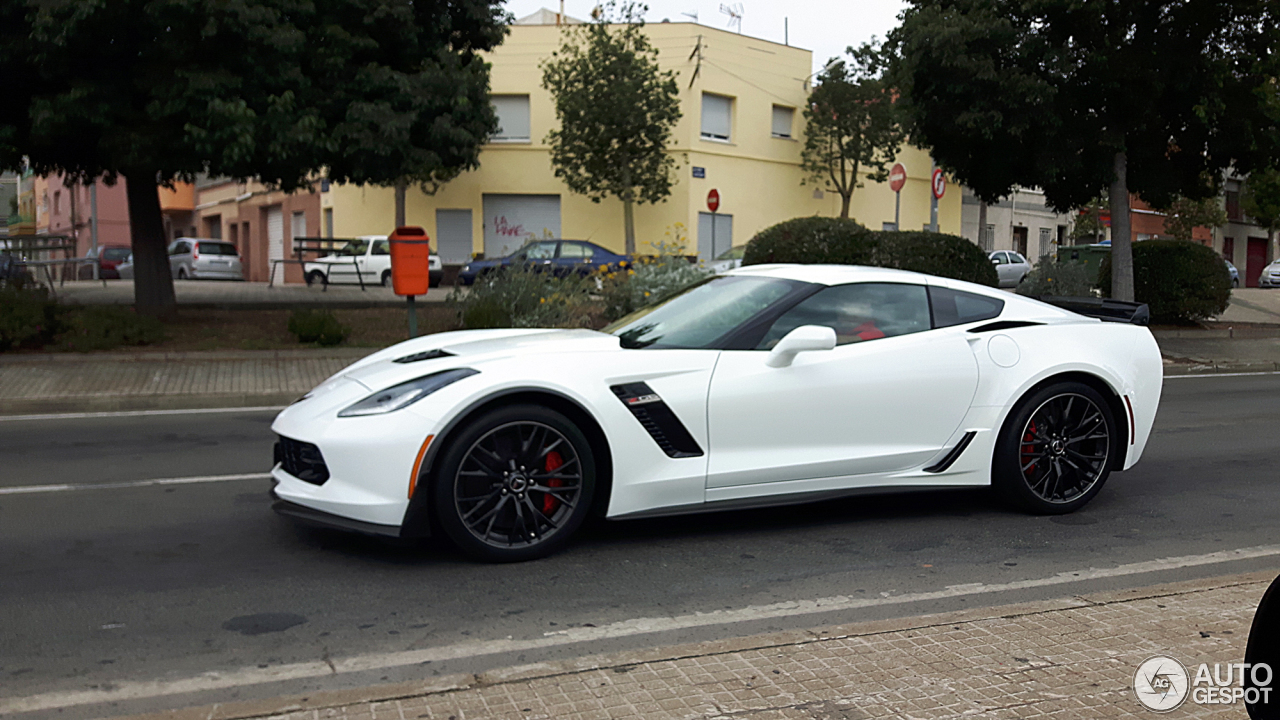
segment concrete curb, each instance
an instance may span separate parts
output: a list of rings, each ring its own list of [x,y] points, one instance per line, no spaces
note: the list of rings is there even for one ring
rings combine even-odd
[[[1183,364],[1165,365],[1164,370],[1164,376],[1210,375],[1224,373],[1270,373],[1280,371],[1280,362],[1256,363],[1217,363],[1206,360],[1200,361],[1192,360],[1190,364]]]
[[[4,401],[0,417],[73,413],[123,412],[157,410],[196,410],[245,407],[281,407],[289,405],[300,397],[302,393],[284,393],[248,394],[241,393],[197,395],[111,395],[37,399],[12,399]]]
[[[53,353],[25,353],[0,355],[0,365],[9,364],[89,363],[149,361],[183,362],[251,360],[265,361],[270,360],[282,361],[308,359],[349,359],[353,362],[382,349],[381,347],[343,347],[339,348],[306,348],[282,350],[245,350],[161,352]]]
[[[643,664],[805,644],[998,619],[1010,618],[1202,592],[1244,585],[1257,585],[1262,589],[1274,579],[1274,571],[1254,572],[1048,600],[844,625],[801,631],[790,631],[586,657],[563,661],[540,663],[498,669],[479,674],[456,674],[419,682],[382,685],[336,691],[326,691],[267,700],[210,705],[164,712],[131,716],[126,720],[243,720],[306,710],[321,710],[357,704],[388,701],[595,671],[622,668]]]

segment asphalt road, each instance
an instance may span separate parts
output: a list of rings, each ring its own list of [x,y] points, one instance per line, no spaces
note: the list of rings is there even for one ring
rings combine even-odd
[[[270,513],[267,479],[249,478],[191,484],[119,487],[135,480],[264,473],[271,463],[270,413],[232,413],[0,422],[0,700],[37,697],[46,709],[17,715],[29,717],[87,717],[390,682],[624,649],[1012,602],[1280,566],[1278,555],[1041,587],[892,603],[892,598],[973,583],[1002,584],[1085,569],[1280,543],[1275,431],[1280,425],[1280,375],[1167,379],[1155,433],[1140,465],[1113,478],[1087,509],[1063,518],[1030,517],[1002,510],[982,491],[884,496],[788,508],[606,524],[590,531],[565,553],[543,561],[501,567],[471,564],[435,544],[408,546],[295,526]],[[641,618],[662,618],[835,596],[891,599],[883,604],[824,612],[736,616],[737,621],[522,649],[519,642]],[[358,657],[382,658],[370,670],[270,681],[272,669]],[[211,673],[247,679],[216,691],[182,692],[184,680]],[[448,657],[397,665],[386,654],[451,646],[462,648]],[[131,681],[156,681],[109,705],[93,699]],[[112,486],[55,492],[4,492],[8,488],[61,484]]]

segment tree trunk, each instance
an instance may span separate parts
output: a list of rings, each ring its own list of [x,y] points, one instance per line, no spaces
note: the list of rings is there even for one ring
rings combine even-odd
[[[622,169],[622,178],[624,191],[620,198],[624,206],[624,221],[625,255],[634,256],[636,252],[636,244],[634,223],[633,200],[630,167],[624,165]]]
[[[840,218],[849,219],[849,214],[852,191],[848,192],[840,192],[842,200]]]
[[[139,313],[164,318],[173,317],[176,313],[174,289],[166,248],[167,244],[157,188],[155,171],[136,169],[124,172],[129,216],[134,267],[135,307]]]
[[[985,251],[989,251],[993,249],[986,244],[986,231],[987,221],[988,205],[986,201],[980,201],[979,207],[978,224],[978,233],[977,237],[979,246]]]
[[[406,204],[407,180],[401,179],[395,183],[395,228],[404,227],[407,223],[406,216]]]
[[[1109,197],[1111,218],[1111,298],[1126,301],[1134,301],[1134,285],[1130,209],[1130,196],[1127,184],[1127,154],[1122,151],[1116,154],[1114,160],[1114,178],[1110,187]]]

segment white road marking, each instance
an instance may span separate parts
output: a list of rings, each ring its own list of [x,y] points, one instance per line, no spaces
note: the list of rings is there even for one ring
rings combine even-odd
[[[10,487],[0,487],[0,495],[16,495],[128,488],[198,484],[248,480],[262,480],[271,478],[270,472],[213,476],[199,476],[88,484],[60,484]]]
[[[1209,372],[1196,374],[1191,374],[1169,375],[1164,376],[1164,380],[1192,378],[1221,377],[1244,377],[1261,376],[1280,375],[1280,371],[1260,371],[1258,372],[1218,373],[1213,373]]]
[[[282,410],[286,406],[254,406],[250,407],[152,410],[42,414],[0,416],[0,422],[14,421],[59,420],[158,416],[256,412],[277,411]]]
[[[865,597],[839,596],[666,617],[638,618],[596,627],[576,627],[534,638],[472,641],[425,649],[361,655],[343,659],[285,664],[267,668],[249,667],[223,672],[211,672],[178,680],[121,681],[109,687],[46,693],[31,696],[0,699],[0,714],[56,709],[89,704],[144,699],[292,680],[320,678],[335,674],[378,670],[449,660],[524,651],[662,632],[832,612],[1039,588],[1280,555],[1280,545],[1269,545],[1191,556],[1165,558],[1104,568],[1094,568],[1065,572],[1042,578],[994,584],[973,583],[951,586],[935,591]]]

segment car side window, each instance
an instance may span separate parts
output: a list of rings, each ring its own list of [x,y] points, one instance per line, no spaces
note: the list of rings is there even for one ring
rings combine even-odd
[[[999,316],[1003,310],[1004,300],[947,288],[930,286],[928,292],[934,327],[939,328],[992,319]]]
[[[838,346],[925,331],[931,329],[927,289],[922,285],[891,283],[856,283],[827,288],[806,299],[782,315],[765,334],[756,349],[769,350],[789,332],[800,326],[815,325],[830,327],[836,332]]]
[[[1007,253],[1003,252],[997,252],[994,256],[995,263],[1002,265],[1009,264]]]
[[[535,243],[528,245],[520,255],[520,257],[531,260],[549,260],[555,257],[557,243]]]
[[[560,245],[560,257],[577,259],[582,258],[591,258],[594,254],[594,248],[580,243],[565,242]]]
[[[1012,264],[1026,264],[1027,262],[1025,257],[1018,253],[1014,252],[1010,253],[1011,259]]]
[[[389,240],[378,240],[373,243],[371,254],[374,255],[383,255],[381,256],[389,255]]]

